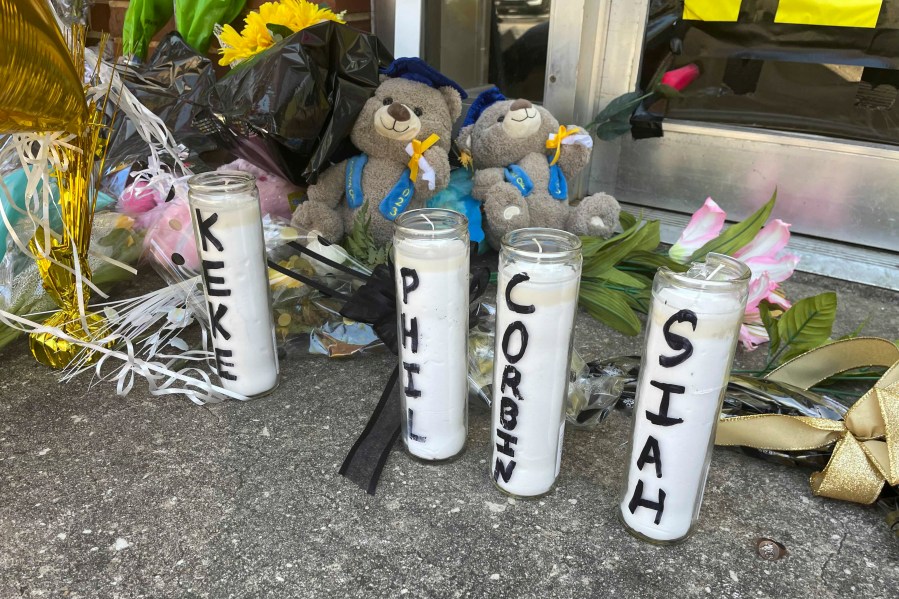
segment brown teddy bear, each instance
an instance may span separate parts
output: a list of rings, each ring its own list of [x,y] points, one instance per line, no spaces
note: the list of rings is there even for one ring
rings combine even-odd
[[[572,208],[569,204],[567,181],[578,174],[589,162],[592,151],[592,138],[582,130],[575,127],[561,127],[549,111],[524,99],[508,100],[495,88],[491,88],[480,95],[471,106],[457,138],[457,144],[462,152],[469,155],[474,169],[472,195],[483,203],[488,241],[497,248],[506,232],[525,227],[545,227],[565,230],[578,235],[610,237],[619,223],[620,206],[613,197],[603,193],[591,195]]]
[[[293,225],[318,232],[330,241],[339,242],[352,228],[357,213],[365,205],[371,220],[370,230],[376,243],[387,245],[393,234],[393,220],[405,210],[424,207],[427,200],[446,187],[450,174],[449,156],[453,123],[461,115],[461,100],[467,96],[461,87],[417,58],[398,58],[382,74],[382,83],[360,112],[351,133],[351,140],[362,154],[329,167],[307,191],[308,199],[297,208],[292,219]]]

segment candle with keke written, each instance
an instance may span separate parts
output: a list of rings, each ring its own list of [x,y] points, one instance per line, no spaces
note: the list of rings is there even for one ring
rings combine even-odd
[[[396,219],[393,246],[393,257],[397,290],[399,358],[401,372],[402,420],[403,439],[410,454],[423,460],[436,461],[452,458],[462,451],[467,437],[467,349],[469,302],[469,239],[467,218],[457,212],[439,209],[421,209],[404,212]]]
[[[715,430],[747,300],[750,271],[743,263],[723,255],[709,254],[704,263],[693,263],[685,274],[662,268],[656,274],[634,410],[627,480],[620,502],[620,517],[628,530],[642,539],[660,543],[673,543],[687,538],[698,518],[714,440]]]
[[[503,491],[514,496],[527,497],[539,496],[551,490],[559,473],[565,422],[564,416],[569,378],[570,358],[582,262],[581,243],[578,237],[567,232],[548,229],[530,228],[510,232],[502,241],[498,274],[496,333],[492,407],[493,454],[490,467],[496,485]]]
[[[208,307],[211,333],[219,377],[224,388],[248,397],[260,396],[277,387],[279,373],[260,210],[255,179],[252,175],[237,171],[217,171],[197,175],[189,178],[189,202],[203,275],[204,289]]]

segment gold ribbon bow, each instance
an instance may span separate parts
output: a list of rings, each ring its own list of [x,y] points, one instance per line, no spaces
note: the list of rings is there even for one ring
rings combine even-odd
[[[423,153],[439,141],[440,137],[436,134],[432,134],[423,141],[415,139],[411,141],[413,152],[407,166],[410,170],[410,177],[413,182],[416,181],[419,173],[419,160],[423,157]]]
[[[746,446],[758,449],[795,451],[819,449],[836,442],[831,458],[823,471],[812,474],[810,482],[814,494],[821,496],[867,504],[873,503],[879,495],[885,481],[892,485],[899,485],[899,348],[887,340],[874,338],[857,338],[832,343],[808,352],[788,362],[764,377],[769,380],[806,389],[831,376],[848,370],[870,366],[885,366],[889,368],[882,378],[849,409],[842,421],[819,418],[778,415],[757,415],[724,419],[719,422],[715,443],[724,446]]]
[[[555,165],[558,161],[560,157],[562,146],[562,139],[580,132],[579,127],[573,127],[570,131],[564,125],[560,125],[555,137],[546,141],[546,148],[556,150],[550,165]]]

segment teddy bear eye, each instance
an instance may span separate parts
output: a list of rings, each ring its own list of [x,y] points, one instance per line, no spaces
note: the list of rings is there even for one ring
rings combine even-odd
[[[415,107],[413,112],[416,116],[421,117],[423,114],[423,110],[419,107]]]
[[[504,120],[504,115],[499,117],[498,117],[497,121],[498,123],[502,123]]]
[[[383,105],[387,106],[392,104],[393,102],[393,98],[391,97],[385,97],[383,101]]]

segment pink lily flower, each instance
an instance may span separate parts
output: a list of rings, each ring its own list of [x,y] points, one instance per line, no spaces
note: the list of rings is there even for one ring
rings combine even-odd
[[[747,304],[739,336],[739,340],[748,351],[755,349],[758,345],[769,341],[768,335],[763,325],[758,307],[760,302],[768,297],[778,285],[771,282],[766,274],[762,273],[758,278],[751,279],[749,286]]]
[[[779,219],[775,219],[765,225],[752,241],[734,254],[734,257],[744,261],[754,258],[775,256],[779,252],[785,248],[789,240],[790,236],[789,228],[791,225]]]
[[[726,214],[710,196],[705,201],[703,205],[691,218],[688,224],[677,241],[669,250],[669,256],[674,260],[680,263],[686,263],[695,252],[709,241],[718,237],[724,225]]]
[[[781,294],[779,285],[792,275],[799,261],[797,255],[784,251],[790,239],[789,225],[778,218],[765,225],[751,242],[734,253],[734,257],[744,262],[752,272],[749,289],[749,296],[739,338],[745,349],[750,351],[769,340],[761,319],[758,306],[764,300],[784,310],[791,308],[791,303]],[[669,256],[676,261],[686,263],[692,254],[710,240],[716,238],[722,230],[726,213],[709,197],[703,205],[693,216],[675,245],[670,248]]]

